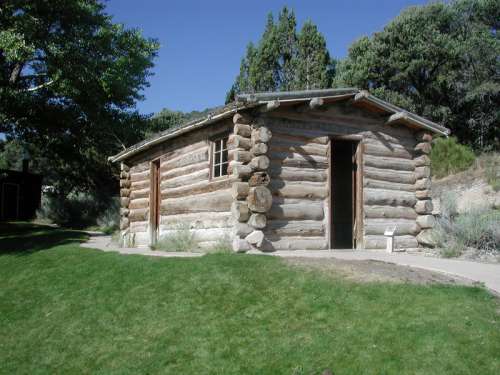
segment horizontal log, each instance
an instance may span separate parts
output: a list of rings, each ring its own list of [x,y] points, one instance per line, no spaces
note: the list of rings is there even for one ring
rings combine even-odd
[[[234,252],[239,253],[243,253],[247,251],[251,250],[251,245],[244,239],[238,238],[234,238],[232,242],[232,248]]]
[[[208,182],[209,176],[209,169],[204,169],[192,173],[172,178],[163,178],[161,182],[161,189],[168,188],[175,188],[195,183],[196,182],[201,182],[203,181]]]
[[[189,195],[185,197],[175,198],[167,198],[162,200],[161,209],[161,215],[169,215],[202,212],[230,212],[230,208],[233,201],[229,189],[225,190],[219,190],[207,193],[195,195]]]
[[[419,167],[416,167],[415,170],[415,174],[417,179],[426,178],[430,178],[431,174],[431,170],[429,166],[423,166]]]
[[[178,158],[189,153],[205,149],[208,149],[209,144],[207,139],[201,139],[197,141],[195,139],[191,139],[186,144],[186,139],[183,143],[172,142],[168,151],[164,150],[162,153],[160,164],[160,168],[165,162],[173,161]]]
[[[322,182],[327,182],[328,176],[326,170],[322,169],[284,167],[278,162],[272,162],[268,171],[272,179],[280,179],[286,181],[299,181]]]
[[[415,170],[415,162],[411,159],[407,159],[387,157],[376,156],[368,155],[364,155],[363,158],[365,167],[366,166],[382,169],[387,169],[401,171],[409,171],[411,172]]]
[[[228,148],[231,149],[239,149],[239,148],[247,150],[251,149],[252,143],[250,139],[250,138],[243,137],[239,135],[232,134],[229,136],[228,143]]]
[[[420,155],[414,159],[416,167],[425,166],[429,166],[431,165],[431,161],[429,156],[427,155]]]
[[[365,217],[374,219],[379,218],[407,219],[415,220],[418,217],[413,207],[404,207],[382,206],[365,206],[364,209]]]
[[[234,221],[230,212],[199,212],[195,213],[191,213],[170,215],[162,215],[160,219],[160,224],[165,228],[177,228],[181,225],[192,229],[213,228],[232,228]]]
[[[131,191],[130,196],[131,199],[145,198],[149,198],[150,194],[150,189],[148,188],[144,188],[146,189],[135,189]]]
[[[162,199],[167,198],[173,198],[191,196],[207,193],[219,190],[231,188],[233,181],[228,178],[223,179],[210,181],[203,181],[188,185],[180,186],[182,187],[167,189],[169,188],[162,188],[161,193]]]
[[[394,250],[411,249],[418,248],[418,243],[415,236],[407,235],[402,236],[394,236]],[[387,237],[380,235],[366,235],[363,242],[365,249],[386,249],[387,245]]]
[[[321,183],[305,182],[288,182],[275,180],[271,180],[271,182],[269,186],[273,195],[282,196],[280,197],[287,198],[312,199],[325,199],[328,195],[328,190],[326,185]]]
[[[264,233],[260,230],[255,230],[252,232],[247,236],[245,238],[248,242],[249,243],[254,246],[259,247],[262,245],[264,238]]]
[[[413,159],[413,151],[402,146],[389,144],[387,145],[381,142],[380,143],[368,142],[364,142],[364,154],[374,156],[389,157],[407,159]]]
[[[328,241],[323,237],[289,237],[275,238],[271,237],[264,241],[261,249],[265,251],[290,250],[321,250],[328,249]]]
[[[366,188],[392,190],[400,191],[415,192],[415,184],[408,184],[392,182],[380,181],[368,178],[363,178],[363,186]]]
[[[185,167],[189,165],[196,164],[204,161],[208,161],[209,156],[208,147],[207,145],[201,149],[198,149],[190,153],[182,154],[175,158],[167,160],[165,163],[162,163],[160,168],[162,172],[166,170],[170,170],[176,168]]]
[[[125,163],[123,161],[120,165],[120,170],[125,173],[130,171],[130,167]]]
[[[161,175],[162,180],[169,179],[181,176],[186,175],[205,169],[209,170],[209,161],[201,161],[203,162],[193,164],[183,167],[175,168],[167,170],[162,170]]]
[[[130,188],[131,184],[131,181],[128,179],[121,179],[119,183],[120,188],[124,188],[126,189]]]
[[[251,161],[253,156],[252,152],[244,150],[245,149],[235,149],[229,151],[229,160],[230,160],[238,162],[247,163]]]
[[[179,228],[166,228],[160,227],[160,239],[166,239],[170,237],[174,237],[182,233],[182,235],[189,233],[195,243],[199,242],[214,241],[220,240],[231,235],[232,228],[204,228],[198,229]]]
[[[123,208],[128,208],[130,202],[130,198],[128,197],[121,197],[120,200],[120,206]]]
[[[120,188],[120,196],[123,197],[129,197],[131,192],[131,190],[130,189],[126,189],[122,188],[121,190]]]
[[[406,184],[414,184],[416,180],[415,173],[408,171],[401,171],[386,169],[382,169],[366,166],[363,168],[364,176],[371,179],[376,180]]]
[[[363,196],[364,194],[364,204],[367,205],[399,206],[409,207],[413,207],[417,201],[414,193],[410,192],[396,191],[376,189],[364,189]]]
[[[364,227],[365,235],[384,235],[385,229],[396,227],[395,235],[415,235],[420,232],[420,228],[415,219],[402,219],[392,218],[388,219],[384,218],[373,218],[369,219],[364,219]]]
[[[129,221],[128,217],[122,217],[120,220],[120,229],[123,230],[127,229],[128,228],[130,224],[130,219]]]
[[[271,114],[273,121],[272,125],[273,129],[279,127],[286,126],[289,131],[297,129],[304,130],[313,130],[318,133],[329,134],[358,134],[368,129],[378,135],[383,134],[390,134],[393,139],[398,140],[404,139],[409,143],[415,143],[415,139],[410,130],[404,127],[386,127],[381,118],[369,118],[366,113],[352,114],[343,114],[331,105],[327,111],[319,113],[308,112],[307,114],[298,114],[293,111]],[[279,115],[279,119],[275,118]]]
[[[417,190],[430,190],[431,188],[431,180],[428,178],[424,178],[422,179],[418,179],[415,184],[416,191]]]
[[[295,204],[278,204],[274,200],[270,210],[267,214],[268,219],[289,220],[324,220],[324,203],[320,201],[316,202],[306,202]]]
[[[149,170],[138,173],[136,173],[132,172],[130,178],[130,179],[132,183],[137,181],[148,180],[149,178],[150,173]]]
[[[432,199],[430,198],[432,197],[431,190],[418,190],[415,192],[417,200],[418,199],[421,200]]]
[[[366,126],[363,129],[348,127],[336,123],[334,124],[319,123],[308,121],[294,121],[281,118],[279,119],[273,119],[272,126],[273,132],[286,133],[290,135],[311,138],[321,137],[327,135],[359,135],[366,139],[371,139],[378,141],[397,143],[409,147],[413,147],[415,143],[414,138],[409,136],[403,137],[391,134],[391,128],[382,129]]]
[[[291,134],[273,131],[273,137],[272,143],[276,139],[279,141],[287,141],[288,143],[307,144],[313,144],[328,145],[330,140],[329,136],[310,137],[297,135],[291,135]]]
[[[131,233],[143,233],[148,231],[148,222],[142,221],[139,221],[135,222],[131,222],[129,228]]]
[[[239,179],[243,180],[244,179],[248,179],[251,175],[253,170],[250,166],[241,164],[233,164],[233,162],[231,162],[229,167],[229,171],[235,179]]]
[[[270,235],[285,236],[294,236],[309,237],[311,236],[316,237],[323,236],[325,232],[324,224],[322,220],[302,220],[298,221],[284,220],[268,220],[267,225],[265,229],[265,233]]]
[[[285,139],[279,139],[273,138],[270,143],[270,147],[273,151],[290,153],[291,152],[306,155],[311,155],[322,156],[326,157],[328,152],[328,146],[326,145],[311,143],[305,143],[307,144],[291,142]]]
[[[128,217],[131,222],[143,221],[148,220],[148,216],[149,210],[148,208],[138,208],[136,209],[130,209]]]
[[[149,198],[140,198],[136,199],[131,199],[131,200],[129,204],[129,208],[132,209],[141,208],[145,208],[149,206]]]
[[[289,152],[283,152],[273,151],[271,148],[269,155],[271,161],[275,161],[281,163],[281,165],[287,167],[310,168],[320,168],[324,169],[328,168],[328,158],[326,157],[310,155],[302,155],[297,153]]]
[[[150,185],[150,181],[149,179],[147,180],[142,180],[134,182],[132,182],[131,187],[132,192],[134,190],[149,189]]]

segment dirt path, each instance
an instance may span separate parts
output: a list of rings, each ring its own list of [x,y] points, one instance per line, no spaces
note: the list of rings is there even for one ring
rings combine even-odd
[[[318,269],[326,273],[335,273],[349,280],[359,282],[380,282],[411,283],[424,285],[433,284],[444,284],[472,286],[477,283],[467,279],[459,277],[407,266],[402,266],[386,262],[374,260],[362,260],[324,259],[302,257],[284,258],[283,260],[288,264],[309,269]]]

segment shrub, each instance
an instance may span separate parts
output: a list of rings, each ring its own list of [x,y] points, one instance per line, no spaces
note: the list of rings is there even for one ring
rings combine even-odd
[[[492,187],[496,191],[500,191],[500,154],[491,152],[483,154],[477,159],[476,163],[476,167],[484,170],[484,174],[487,181]]]
[[[118,227],[119,223],[119,201],[115,198],[100,198],[88,193],[72,193],[67,196],[63,196],[53,193],[44,193],[42,197],[41,207],[37,212],[37,220],[48,221],[62,226],[76,228],[86,228],[97,225],[99,229],[110,233]]]
[[[166,235],[162,236],[158,242],[152,248],[153,250],[168,251],[192,251],[198,248],[197,242],[193,233],[192,233],[187,225],[178,225],[172,232]]]
[[[471,148],[465,145],[462,145],[457,142],[456,138],[452,137],[448,138],[439,138],[435,140],[430,156],[433,176],[440,178],[459,172],[464,171],[471,167],[475,159],[475,156]]]
[[[111,198],[109,205],[97,218],[96,223],[100,231],[104,232],[106,234],[111,234],[115,232],[119,229],[120,217],[120,201],[118,197],[113,197],[115,198]]]
[[[500,212],[486,207],[482,208],[478,208],[458,215],[452,194],[448,194],[442,198],[441,205],[442,216],[438,218],[436,227],[433,232],[434,239],[439,247],[443,248],[441,255],[445,257],[451,257],[458,256],[464,252],[467,248],[474,248],[482,252],[491,252],[500,251]]]

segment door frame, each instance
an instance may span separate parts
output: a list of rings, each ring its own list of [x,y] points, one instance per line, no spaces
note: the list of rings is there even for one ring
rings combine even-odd
[[[356,186],[352,186],[353,190],[353,202],[354,206],[353,211],[353,215],[355,212],[355,221],[353,224],[353,240],[355,244],[352,249],[364,249],[363,233],[364,223],[363,174],[363,158],[364,150],[363,137],[359,135],[332,135],[329,137],[328,150],[328,224],[327,233],[328,249],[334,249],[333,216],[332,184],[334,176],[332,161],[332,147],[335,141],[349,141],[356,144],[356,150],[354,154],[356,159],[356,165],[357,167],[355,176]]]
[[[161,165],[160,158],[152,160],[150,164],[150,186],[149,209],[149,216],[150,238],[150,245],[153,246],[157,243],[159,235],[160,220],[161,200],[162,202],[161,193]]]

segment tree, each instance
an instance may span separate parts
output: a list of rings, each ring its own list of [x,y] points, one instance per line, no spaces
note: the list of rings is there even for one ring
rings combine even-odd
[[[306,21],[303,26],[298,36],[297,41],[298,46],[297,51],[296,79],[295,88],[312,89],[318,89],[330,87],[333,77],[335,73],[334,62],[330,57],[329,53],[326,46],[326,40],[311,21]]]
[[[500,67],[500,42],[497,31],[500,17],[500,8],[497,0],[459,0],[448,3],[434,3],[426,6],[409,8],[393,20],[380,32],[370,37],[362,37],[350,47],[348,57],[339,64],[335,85],[344,86],[355,86],[369,90],[378,95],[405,108],[448,126],[460,141],[471,145],[477,149],[499,147],[499,133]]]
[[[121,24],[112,24],[110,16],[104,12],[104,4],[98,0],[4,0],[0,9],[0,131],[6,134],[8,141],[18,140],[33,149],[33,154],[44,160],[39,165],[40,170],[63,196],[75,189],[93,190],[116,185],[105,157],[140,139],[146,118],[134,111],[136,101],[142,99],[141,91],[148,85],[147,80],[159,45],[155,40],[144,38],[138,30],[126,29]]]
[[[279,14],[277,23],[274,20],[273,15],[269,14],[264,32],[258,44],[248,43],[245,57],[241,61],[239,74],[226,96],[226,103],[232,101],[238,93],[248,93],[268,91],[282,91],[312,88],[325,88],[330,87],[334,72],[334,61],[330,59],[325,40],[314,24],[308,20],[298,36],[295,28],[297,24],[294,12],[284,7]]]

